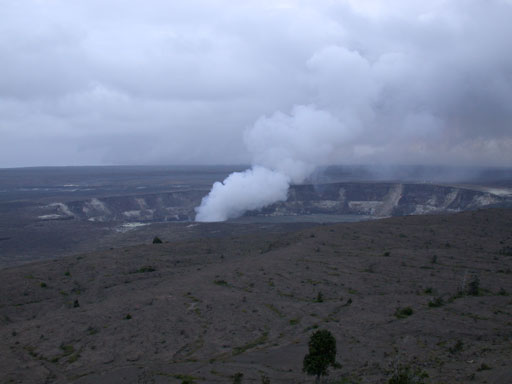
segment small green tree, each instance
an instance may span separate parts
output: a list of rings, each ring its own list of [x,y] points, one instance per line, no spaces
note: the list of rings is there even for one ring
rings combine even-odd
[[[328,366],[336,366],[336,341],[333,335],[327,330],[318,330],[311,335],[308,345],[309,349],[309,353],[304,357],[303,364],[303,371],[310,375],[316,375],[317,382],[319,381],[320,377],[328,374]]]

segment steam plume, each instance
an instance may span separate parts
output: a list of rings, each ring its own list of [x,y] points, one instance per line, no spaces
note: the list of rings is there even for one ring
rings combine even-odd
[[[254,159],[253,167],[243,172],[232,173],[222,183],[216,182],[210,192],[196,209],[196,220],[205,222],[222,221],[240,216],[248,210],[259,209],[275,202],[286,200],[290,183],[301,183],[314,171],[317,166],[327,164],[332,153],[347,136],[341,122],[326,111],[319,110],[312,105],[295,107],[289,116],[279,111],[270,117],[262,117],[246,132],[245,142]]]
[[[260,166],[255,166],[243,172],[235,172],[230,175],[222,182],[216,182],[213,186],[208,196],[204,197],[200,207],[196,209],[197,213],[196,220],[206,222],[222,221],[242,215],[245,211],[249,210],[258,209],[274,202],[286,200],[290,180],[287,176]]]
[[[337,23],[339,35],[326,39],[305,54],[298,54],[301,76],[295,80],[304,87],[292,99],[296,106],[292,108],[285,103],[267,110],[282,110],[257,120],[245,133],[245,144],[251,156],[253,168],[240,175],[232,175],[222,183],[217,183],[197,209],[197,221],[216,221],[237,216],[250,209],[258,209],[274,201],[284,199],[290,183],[302,183],[318,166],[330,164],[370,163],[510,165],[512,150],[512,102],[512,56],[505,36],[512,31],[510,20],[512,9],[510,1],[496,0],[485,2],[470,0],[432,3],[416,2],[399,17],[384,12],[375,18],[339,7],[337,14],[343,22]],[[282,183],[267,183],[260,174],[286,182],[284,189]],[[250,193],[248,200],[237,195]],[[266,194],[249,192],[264,189]]]

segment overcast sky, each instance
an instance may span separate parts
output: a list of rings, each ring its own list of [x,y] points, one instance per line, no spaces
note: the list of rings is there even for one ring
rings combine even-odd
[[[329,155],[313,163],[372,163],[512,165],[512,2],[508,0],[477,0],[423,1],[405,0],[368,1],[190,0],[0,0],[0,167],[48,165],[123,164],[198,164],[265,163],[266,147],[293,140],[291,150],[314,155],[329,144]]]

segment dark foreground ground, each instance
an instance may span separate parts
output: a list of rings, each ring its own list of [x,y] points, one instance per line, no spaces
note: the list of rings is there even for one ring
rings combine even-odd
[[[235,373],[243,373],[242,383],[261,383],[264,376],[272,383],[311,383],[315,380],[300,372],[309,337],[315,328],[330,330],[337,340],[339,369],[331,369],[329,378],[331,383],[385,383],[399,364],[428,373],[425,383],[512,383],[512,239],[512,210],[493,209],[449,215],[404,217],[368,222],[319,226],[293,233],[226,237],[142,245],[0,269],[0,383],[193,383],[232,383]],[[396,309],[412,308],[412,314],[400,316]],[[171,233],[160,232],[163,241],[174,238]]]

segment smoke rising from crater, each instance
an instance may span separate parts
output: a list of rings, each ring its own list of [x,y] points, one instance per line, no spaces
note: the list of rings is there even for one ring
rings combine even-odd
[[[245,135],[246,146],[253,157],[253,167],[245,172],[235,172],[222,182],[216,182],[211,191],[202,201],[201,205],[196,210],[196,220],[205,222],[220,221],[240,216],[248,210],[259,209],[275,202],[286,200],[290,183],[302,183],[318,166],[328,164],[332,153],[342,144],[345,130],[342,123],[327,112],[319,110],[312,106],[296,106],[289,115],[278,111],[269,117],[261,117]]]
[[[240,216],[248,210],[259,209],[275,202],[286,200],[289,186],[290,180],[286,175],[259,166],[256,166],[243,172],[236,172],[231,174],[222,182],[216,182],[213,186],[208,196],[204,197],[200,207],[196,208],[196,221],[205,222],[225,221],[230,218],[235,218]]]
[[[344,12],[343,38],[325,44],[313,52],[304,62],[309,101],[258,119],[245,133],[245,143],[254,165],[280,176],[292,183],[302,183],[319,166],[331,164],[369,163],[382,164],[402,163],[459,165],[466,164],[512,164],[512,54],[506,52],[506,40],[491,24],[495,21],[512,34],[512,27],[501,24],[504,14],[512,15],[512,4],[503,1],[479,2],[444,2],[440,1],[424,9],[416,4],[406,12],[411,19],[401,19],[399,15],[372,17]],[[244,188],[237,188],[237,179],[229,178],[222,184],[218,183],[197,209],[197,220],[216,221],[220,217],[231,218],[250,210],[269,205],[268,194],[263,200],[253,195],[250,209],[236,193],[263,187],[250,169],[243,178]],[[218,199],[231,204],[218,204]]]

